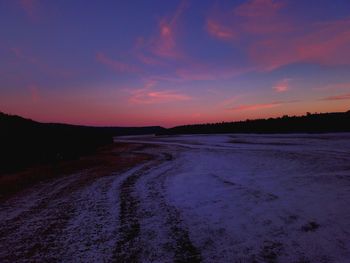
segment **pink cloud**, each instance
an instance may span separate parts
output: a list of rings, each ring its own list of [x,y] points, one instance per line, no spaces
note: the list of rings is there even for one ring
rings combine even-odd
[[[38,19],[38,9],[37,11],[38,1],[36,0],[20,0],[19,2],[21,7],[25,12],[29,18],[33,21],[39,20]]]
[[[164,63],[158,59],[153,57],[154,56],[148,56],[142,53],[143,52],[140,52],[136,53],[136,58],[142,62],[143,64],[155,66],[163,65]]]
[[[243,96],[241,95],[236,95],[238,96],[234,96],[226,99],[222,101],[221,101],[219,105],[221,106],[228,107],[233,104],[236,103],[237,103],[237,101]]]
[[[14,54],[16,58],[24,61],[28,63],[33,64],[40,65],[39,59],[31,55],[24,54],[24,53],[21,48],[16,47],[12,47],[11,49],[10,47],[10,51]]]
[[[252,104],[242,105],[235,107],[230,108],[227,110],[236,111],[252,111],[256,110],[267,109],[277,107],[282,105],[282,103],[280,102],[272,102],[274,103],[258,104]]]
[[[132,56],[142,63],[148,66],[164,66],[165,64],[163,60],[156,54],[152,51],[154,51],[155,39],[146,41],[143,37],[138,37],[135,42],[134,46],[130,52]]]
[[[294,26],[292,25],[291,20],[287,17],[278,13],[278,11],[285,5],[280,2],[276,2],[269,0],[252,0],[254,1],[249,1],[237,7],[232,10],[219,12],[217,11],[207,18],[207,29],[209,34],[221,40],[238,40],[247,35],[262,35],[274,33],[285,33],[294,30]]]
[[[334,90],[349,89],[350,91],[350,82],[341,82],[343,83],[339,83],[327,84],[329,85],[313,88],[316,90]]]
[[[210,80],[223,79],[227,79],[243,74],[252,70],[252,68],[248,67],[244,68],[230,67],[224,67],[218,68],[213,66],[195,63],[188,62],[187,67],[183,68],[178,68],[176,71],[177,76],[182,80],[188,80],[186,81],[197,80]]]
[[[284,39],[267,39],[265,40],[258,41],[248,46],[248,55],[253,62],[262,70],[266,71],[270,71],[285,65],[297,62],[298,58],[295,53],[293,49],[294,49],[294,45],[288,42]],[[282,49],[283,46],[285,50]]]
[[[297,48],[297,53],[300,59],[302,59],[317,62],[321,64],[335,65],[340,64],[350,64],[350,18],[345,19],[339,20],[331,22],[315,24],[312,33],[301,37],[298,41],[296,48]]]
[[[22,52],[20,48],[16,47],[12,47],[11,49],[10,47],[11,52],[13,52],[16,57],[19,58],[22,56]]]
[[[184,58],[184,56],[180,49],[178,42],[179,26],[180,18],[181,16],[188,6],[188,0],[182,0],[177,8],[174,13],[170,16],[165,16],[161,18],[157,26],[155,34],[146,39],[143,37],[138,37],[133,48],[132,53],[133,56],[144,64],[153,66],[166,65],[164,59],[180,59]]]
[[[153,48],[153,52],[157,55],[161,57],[177,57],[178,53],[175,49],[176,46],[174,32],[172,27],[165,21],[161,21],[159,27],[160,33],[159,37],[155,43],[154,47]]]
[[[177,77],[172,74],[168,75],[170,74],[167,74],[163,75],[149,75],[147,79],[151,79],[155,81],[161,81],[174,82],[172,83],[177,82],[182,82],[183,80],[181,78]]]
[[[112,59],[108,57],[103,53],[101,52],[97,52],[96,56],[96,60],[102,64],[106,65],[108,67],[113,70],[118,72],[131,73],[136,73],[140,72],[140,69],[135,66],[124,63],[114,59]]]
[[[350,64],[350,18],[345,18],[335,21],[330,21],[319,23],[315,22],[306,24],[296,20],[292,17],[285,14],[281,11],[287,7],[287,2],[274,1],[270,0],[251,0],[229,11],[216,12],[207,18],[207,24],[212,26],[207,26],[208,34],[222,41],[230,40],[233,46],[236,42],[242,42],[246,43],[245,48],[249,59],[262,70],[268,71],[273,70],[282,66],[294,63],[314,63],[324,65],[335,65]]]
[[[332,101],[341,100],[350,100],[350,93],[348,94],[344,94],[332,96],[326,97],[320,100]]]
[[[55,67],[57,66],[52,66],[42,60],[41,58],[36,56],[32,54],[27,54],[29,53],[22,50],[24,49],[17,47],[13,47],[8,50],[14,55],[16,59],[16,63],[24,63],[29,64],[34,66],[41,71],[54,76],[65,77],[71,77],[75,72],[68,70],[60,68]]]
[[[232,28],[225,26],[221,24],[217,21],[210,19],[208,19],[207,22],[207,29],[210,35],[223,40],[230,40],[236,37],[237,37],[237,35],[233,30]]]
[[[228,108],[228,110],[235,111],[251,111],[267,109],[281,106],[285,104],[296,103],[301,101],[299,100],[291,100],[287,101],[275,101],[270,103],[254,104],[246,104],[235,107]]]
[[[277,92],[281,93],[282,92],[286,92],[288,90],[288,86],[284,86],[283,84],[283,86],[279,85],[280,86],[276,86],[272,88]]]
[[[158,29],[158,35],[152,42],[152,52],[156,55],[161,57],[170,58],[177,58],[182,57],[182,55],[178,48],[177,38],[178,24],[180,17],[185,10],[188,6],[188,2],[184,0],[181,1],[174,14],[170,17],[165,17],[159,22]]]
[[[264,0],[251,0],[242,4],[237,8],[234,10],[234,14],[245,17],[265,17],[275,15],[277,11],[281,9],[282,8],[284,4],[282,1]]]
[[[276,84],[273,88],[273,90],[279,93],[281,93],[285,92],[289,90],[289,79],[284,79],[282,80],[277,83]]]
[[[249,54],[251,58],[266,70],[272,70],[288,64],[300,62],[309,63],[315,63],[323,65],[333,65],[350,64],[350,19],[345,19],[330,23],[316,24],[313,25],[310,33],[303,33],[292,36],[270,36],[270,38],[262,41],[258,41],[252,44],[249,49]]]
[[[28,86],[28,89],[30,93],[30,96],[32,100],[32,102],[36,102],[39,101],[40,97],[39,89],[37,85],[32,84]]]
[[[145,83],[144,87],[136,90],[132,90],[131,92],[132,96],[128,99],[131,104],[150,104],[167,103],[177,101],[184,101],[189,100],[192,98],[187,95],[173,90],[166,90],[156,89],[155,86],[157,82],[153,80],[152,80]]]
[[[218,78],[218,75],[213,72],[210,71],[200,67],[194,67],[192,68],[180,68],[176,70],[176,73],[178,77],[182,80],[188,80],[186,81],[197,80],[214,80]]]

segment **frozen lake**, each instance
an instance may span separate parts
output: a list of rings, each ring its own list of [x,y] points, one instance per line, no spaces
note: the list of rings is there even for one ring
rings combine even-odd
[[[74,175],[41,185],[21,196],[9,200],[0,206],[0,262],[33,260],[40,261],[51,259],[68,262],[273,262],[350,262],[350,134],[246,135],[218,135],[119,137],[116,141],[143,145],[137,151],[153,155],[154,159],[125,172],[96,179],[80,187],[73,187],[67,194],[59,194],[70,185],[76,185],[80,175]],[[43,234],[37,239],[37,233],[53,224],[60,227],[54,234]],[[72,212],[62,216],[62,212],[68,204]]]

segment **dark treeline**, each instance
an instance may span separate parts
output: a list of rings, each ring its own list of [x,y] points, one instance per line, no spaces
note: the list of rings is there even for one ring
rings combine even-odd
[[[119,135],[127,135],[144,134],[160,132],[163,128],[157,127],[125,128],[123,127],[95,127],[79,126],[63,124],[47,124],[37,122],[17,116],[8,115],[0,112],[0,173],[16,171],[26,167],[38,164],[46,164],[55,163],[62,160],[71,160],[87,154],[93,153],[98,148],[113,142],[113,137]]]
[[[223,133],[314,133],[337,132],[350,132],[350,110],[349,112],[312,114],[308,113],[304,116],[285,116],[278,118],[261,119],[232,122],[227,122],[207,124],[202,124],[178,126],[173,128],[168,129],[160,134],[200,134]]]

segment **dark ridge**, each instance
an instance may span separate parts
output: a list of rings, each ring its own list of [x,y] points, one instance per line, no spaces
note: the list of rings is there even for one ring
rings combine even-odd
[[[27,119],[17,116],[0,113],[0,174],[5,173],[14,172],[34,165],[47,164],[54,164],[62,160],[70,160],[79,158],[81,156],[90,154],[96,151],[98,148],[113,142],[113,137],[123,135],[153,134],[161,132],[163,128],[157,126],[153,127],[93,127],[64,124],[46,123],[42,123]]]
[[[282,117],[277,118],[261,119],[232,122],[211,123],[179,126],[165,130],[164,132],[158,133],[158,135],[187,134],[203,134],[226,133],[318,133],[341,132],[350,132],[350,111],[345,112],[327,113],[317,113],[313,114],[309,113],[303,116],[290,116],[286,115]]]
[[[114,136],[136,135],[142,135],[151,134],[162,133],[165,129],[165,128],[158,126],[148,126],[144,127],[94,127],[100,130],[102,130],[113,135]]]

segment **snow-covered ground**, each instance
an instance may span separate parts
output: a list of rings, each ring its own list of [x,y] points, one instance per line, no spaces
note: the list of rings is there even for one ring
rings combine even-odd
[[[122,137],[115,140],[133,143],[143,143],[151,146],[142,150],[157,157],[147,163],[125,172],[91,180],[79,185],[81,175],[74,175],[38,186],[27,192],[0,205],[0,262],[50,261],[79,262],[293,262],[350,262],[350,134],[236,135],[208,135],[149,137]]]

